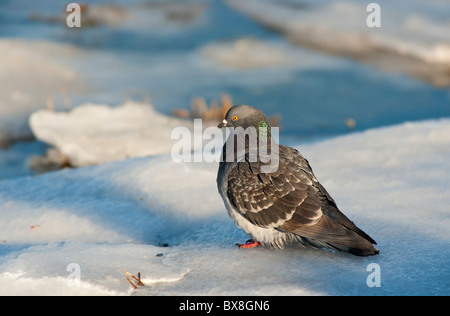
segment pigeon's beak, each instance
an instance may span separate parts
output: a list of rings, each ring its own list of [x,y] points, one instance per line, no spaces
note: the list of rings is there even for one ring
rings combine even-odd
[[[228,121],[224,119],[218,126],[218,128],[221,128],[226,127],[228,122],[226,122]]]

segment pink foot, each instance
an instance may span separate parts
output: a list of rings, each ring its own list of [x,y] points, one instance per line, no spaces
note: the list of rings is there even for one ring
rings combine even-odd
[[[246,249],[244,248],[253,248],[258,246],[262,246],[261,243],[250,239],[251,240],[249,240],[244,244],[236,244],[240,249],[242,248]]]

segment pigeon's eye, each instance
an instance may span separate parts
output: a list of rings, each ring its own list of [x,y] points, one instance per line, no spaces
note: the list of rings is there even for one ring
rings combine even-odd
[[[235,121],[239,120],[238,119],[238,116],[234,116],[231,118]]]

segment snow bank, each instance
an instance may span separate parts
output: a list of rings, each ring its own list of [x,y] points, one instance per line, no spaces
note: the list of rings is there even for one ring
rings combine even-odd
[[[449,196],[450,160],[450,119],[410,123],[358,133],[300,147],[300,151],[308,158],[318,178],[333,196],[344,213],[377,241],[381,254],[375,257],[361,258],[345,254],[309,249],[276,250],[263,248],[239,250],[233,244],[246,241],[247,237],[228,217],[216,189],[217,163],[174,163],[168,155],[130,159],[89,167],[55,172],[35,177],[27,177],[0,182],[0,295],[28,294],[151,295],[377,295],[386,294],[450,295],[450,287],[447,281],[450,270],[448,265],[450,232]],[[380,265],[381,287],[368,287],[366,281],[370,273],[366,268],[372,262]],[[146,287],[133,291],[123,275],[124,269],[134,274],[140,271]],[[79,266],[80,283],[75,286],[70,282],[73,271],[67,268],[73,262]]]
[[[216,43],[208,45],[203,48],[205,55],[220,64],[232,66],[240,68],[252,68],[272,66],[276,66],[282,63],[285,56],[282,50],[278,49],[272,45],[252,39],[240,39],[232,43]]]
[[[337,1],[333,0],[315,1],[308,1],[296,5],[291,1],[253,0],[227,0],[228,4],[269,28],[274,29],[284,34],[290,39],[297,43],[323,51],[349,56],[376,66],[384,70],[401,72],[427,80],[438,86],[450,86],[450,78],[448,71],[450,64],[450,19],[443,12],[448,11],[448,4],[442,2],[404,1],[384,1],[380,3],[381,11],[381,27],[368,27],[366,20],[371,12],[366,10],[368,3],[362,3],[355,0]]]
[[[312,69],[339,69],[345,67],[342,63],[320,54],[314,54],[309,51],[298,49],[298,47],[293,46],[280,40],[264,40],[247,37],[243,37],[232,41],[220,41],[207,44],[200,48],[200,51],[210,60],[223,67],[227,67],[245,70],[264,68],[273,69],[277,69],[277,71],[294,71]]]
[[[193,131],[193,121],[177,119],[156,112],[150,104],[138,103],[130,101],[117,107],[93,104],[84,104],[69,112],[58,112],[43,110],[33,113],[30,118],[30,126],[36,138],[57,148],[68,161],[71,166],[86,166],[133,157],[141,157],[171,152],[172,147],[179,139],[171,139],[172,130],[176,127],[185,127]]]

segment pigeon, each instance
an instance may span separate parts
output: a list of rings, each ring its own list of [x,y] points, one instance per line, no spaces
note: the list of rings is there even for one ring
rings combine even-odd
[[[285,248],[285,246],[323,248],[350,253],[357,256],[367,256],[379,254],[379,250],[375,248],[376,242],[367,234],[359,228],[339,210],[336,203],[327,191],[316,178],[309,163],[296,149],[276,143],[272,138],[272,130],[266,117],[260,110],[248,105],[235,105],[229,109],[219,128],[231,128],[231,134],[224,144],[217,177],[217,186],[228,213],[238,227],[247,233],[252,238],[244,244],[236,244],[241,248],[250,248],[258,246],[265,246],[277,248]],[[276,153],[272,168],[268,168],[270,163],[264,155],[251,155],[256,151],[261,150],[264,146]],[[250,133],[241,149],[237,148],[239,134],[252,128],[256,130],[253,141]]]

